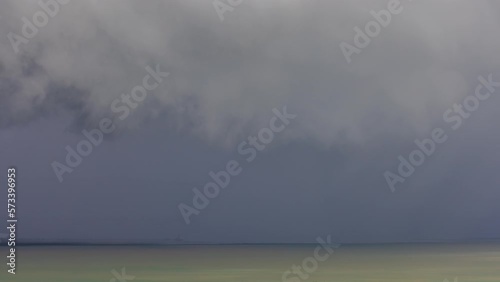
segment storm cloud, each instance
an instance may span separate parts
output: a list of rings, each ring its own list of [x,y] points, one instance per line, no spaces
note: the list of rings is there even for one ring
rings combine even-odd
[[[282,1],[246,0],[220,19],[212,1],[75,1],[59,5],[60,10],[16,51],[8,34],[23,35],[23,17],[32,22],[34,14],[42,9],[37,1],[4,1],[0,5],[0,128],[6,165],[17,164],[27,183],[42,183],[37,189],[47,189],[46,202],[55,203],[81,196],[88,202],[92,193],[102,189],[104,197],[94,203],[112,218],[119,217],[118,207],[107,209],[116,193],[133,193],[120,200],[130,205],[123,212],[133,214],[132,221],[148,216],[175,226],[169,235],[186,234],[197,240],[277,241],[284,232],[288,241],[304,241],[330,229],[339,241],[369,241],[488,237],[499,234],[500,229],[477,230],[488,225],[487,215],[500,212],[491,202],[500,196],[495,189],[499,179],[492,167],[498,167],[498,129],[493,124],[498,118],[499,97],[490,98],[459,132],[450,132],[450,141],[397,193],[391,195],[383,176],[383,171],[396,169],[398,155],[411,152],[414,138],[425,138],[437,126],[443,126],[443,112],[474,91],[478,76],[491,74],[500,82],[500,5],[494,1],[401,1],[402,10],[349,64],[340,47],[341,42],[353,43],[357,27],[361,28],[374,19],[370,12],[386,9],[388,1]],[[175,205],[191,198],[191,187],[208,181],[207,174],[233,157],[237,144],[267,124],[273,108],[286,107],[298,117],[258,159],[256,165],[232,183],[232,189],[190,227],[184,226]],[[81,138],[81,130],[95,128],[103,117],[113,117],[110,104],[142,82],[146,66],[157,66],[170,74],[124,122],[117,123],[119,129],[65,184],[74,192],[57,192],[51,185],[55,178],[50,168],[51,161],[64,158],[64,146]],[[147,195],[137,196],[126,184],[145,185],[140,179],[126,180],[122,171],[139,171],[148,179]],[[105,221],[90,223],[94,215],[77,202],[68,212],[89,226],[98,225],[106,230]],[[57,234],[31,226],[26,237],[33,238],[35,233],[54,239]],[[138,197],[157,208],[131,204]],[[89,179],[98,179],[98,175],[107,175],[98,184],[83,184]],[[123,227],[129,238],[142,238],[140,234]],[[50,203],[33,204],[33,209],[49,209]],[[184,159],[178,168],[174,160],[166,160],[173,156]],[[292,219],[304,221],[304,228],[295,227]],[[451,223],[446,231],[438,225],[444,220]],[[461,212],[453,213],[453,205],[463,204]],[[113,231],[107,230],[102,238],[113,238]],[[145,239],[162,239],[164,235],[151,235]],[[78,231],[68,233],[66,237],[76,238]],[[39,152],[39,161],[29,162]],[[21,163],[33,170],[24,172]]]

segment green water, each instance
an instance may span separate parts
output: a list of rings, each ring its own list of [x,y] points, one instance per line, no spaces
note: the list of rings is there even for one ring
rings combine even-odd
[[[111,271],[115,268],[119,273],[124,266],[127,274],[136,277],[132,280],[125,281],[212,282],[253,282],[282,281],[282,274],[294,264],[301,265],[304,259],[313,255],[316,245],[250,245],[246,246],[159,246],[40,246],[20,247],[17,251],[18,257],[16,275],[7,274],[7,266],[3,264],[0,281],[39,282],[97,281],[108,282],[114,277]],[[341,245],[325,262],[319,262],[316,270],[304,281],[317,282],[410,281],[415,282],[434,281],[438,282],[449,281],[470,282],[500,281],[500,244],[426,244],[394,245]],[[0,250],[4,259],[7,254],[7,249],[3,246]],[[126,282],[117,279],[114,282]]]

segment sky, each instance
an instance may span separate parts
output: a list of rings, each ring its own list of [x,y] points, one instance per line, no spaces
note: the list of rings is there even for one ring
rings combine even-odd
[[[487,239],[500,237],[499,200],[500,134],[497,123],[500,117],[500,64],[500,4],[496,1],[439,0],[435,1],[303,1],[293,0],[193,1],[41,1],[45,6],[35,1],[1,1],[0,8],[0,160],[3,188],[8,167],[17,167],[18,239],[23,240],[98,242],[159,242],[178,237],[195,242],[312,242],[319,236],[330,234],[335,242],[349,243]],[[195,188],[201,191],[212,179],[209,173],[223,171],[234,160],[242,170],[201,209],[194,207]],[[73,167],[67,163],[68,147],[75,151],[82,140],[91,145],[85,134],[100,129],[104,139]],[[248,161],[250,154],[241,154],[241,148],[250,148],[249,137],[267,134],[273,120],[283,127]],[[402,159],[425,157],[407,177],[398,172]],[[427,152],[411,153],[419,148],[414,141],[433,140]],[[132,92],[142,96],[140,101],[128,102]],[[183,215],[181,204],[197,214]],[[2,205],[7,202],[6,188],[0,194]],[[294,117],[283,121],[283,111]],[[0,219],[7,220],[7,214],[2,211]],[[107,134],[101,128],[112,128]]]

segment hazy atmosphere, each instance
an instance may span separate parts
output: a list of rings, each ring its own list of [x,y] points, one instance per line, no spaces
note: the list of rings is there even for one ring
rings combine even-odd
[[[500,238],[500,190],[500,132],[498,128],[500,97],[500,2],[455,0],[419,1],[297,1],[224,1],[73,1],[60,1],[45,10],[37,1],[1,1],[0,8],[0,164],[3,184],[7,167],[17,168],[18,240],[22,242],[162,243],[171,240],[208,243],[290,243],[315,242],[316,237],[330,233],[332,242],[347,243],[462,241]],[[0,193],[0,202],[7,202],[7,193]],[[0,219],[7,220],[7,213],[1,212]]]

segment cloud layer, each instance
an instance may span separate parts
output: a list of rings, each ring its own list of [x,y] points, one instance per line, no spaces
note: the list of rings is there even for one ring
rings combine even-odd
[[[40,8],[36,1],[10,1],[2,4],[0,52],[0,105],[0,127],[15,126],[54,114],[69,113],[77,126],[92,127],[99,118],[112,115],[109,104],[123,93],[128,93],[144,77],[144,66],[158,64],[171,74],[170,78],[145,101],[132,117],[121,125],[124,129],[136,127],[152,119],[162,119],[169,130],[179,130],[224,144],[231,144],[260,127],[268,118],[273,107],[286,105],[301,117],[296,127],[288,134],[291,139],[310,139],[324,146],[348,142],[363,144],[389,132],[404,134],[428,131],[440,116],[442,109],[468,93],[477,73],[494,69],[500,59],[497,51],[500,41],[492,35],[499,29],[497,5],[484,1],[401,1],[402,9],[361,54],[353,56],[353,63],[347,63],[338,44],[342,42],[352,43],[356,26],[361,27],[373,19],[369,12],[386,8],[387,1],[248,1],[224,14],[224,22],[220,21],[211,1],[152,1],[147,4],[135,1],[75,1],[60,6],[60,11],[25,44],[21,44],[19,54],[15,53],[6,35],[10,32],[22,35],[23,16],[30,20]]]
[[[37,1],[1,1],[0,13],[0,167],[18,165],[24,186],[19,195],[26,209],[19,210],[25,225],[24,238],[122,240],[156,240],[181,235],[193,240],[219,242],[304,242],[323,234],[332,234],[336,241],[356,242],[483,238],[499,235],[494,215],[499,214],[498,171],[499,164],[498,95],[491,96],[456,133],[443,124],[443,112],[474,92],[478,76],[491,74],[500,82],[499,4],[495,1],[401,1],[402,11],[348,63],[339,45],[343,42],[353,44],[356,27],[362,28],[374,18],[370,12],[386,9],[389,1],[350,1],[246,0],[220,19],[211,1],[73,1],[60,6],[60,10],[15,52],[8,34],[23,35],[23,17],[31,21],[41,9]],[[222,169],[227,161],[237,157],[236,145],[268,124],[273,108],[285,106],[298,117],[276,139],[189,227],[185,225],[176,206],[193,198],[192,189],[209,181],[208,172]],[[111,102],[141,83],[148,65],[171,73],[125,120],[117,122],[116,138],[107,138],[72,174],[65,174],[65,184],[59,184],[50,163],[66,158],[65,145],[75,146],[83,138],[80,131],[96,127],[102,117],[116,117],[110,108]],[[390,193],[382,173],[397,168],[399,154],[407,156],[415,147],[414,138],[427,138],[436,125],[446,128],[450,139],[394,193]],[[99,239],[92,231],[99,230]]]

